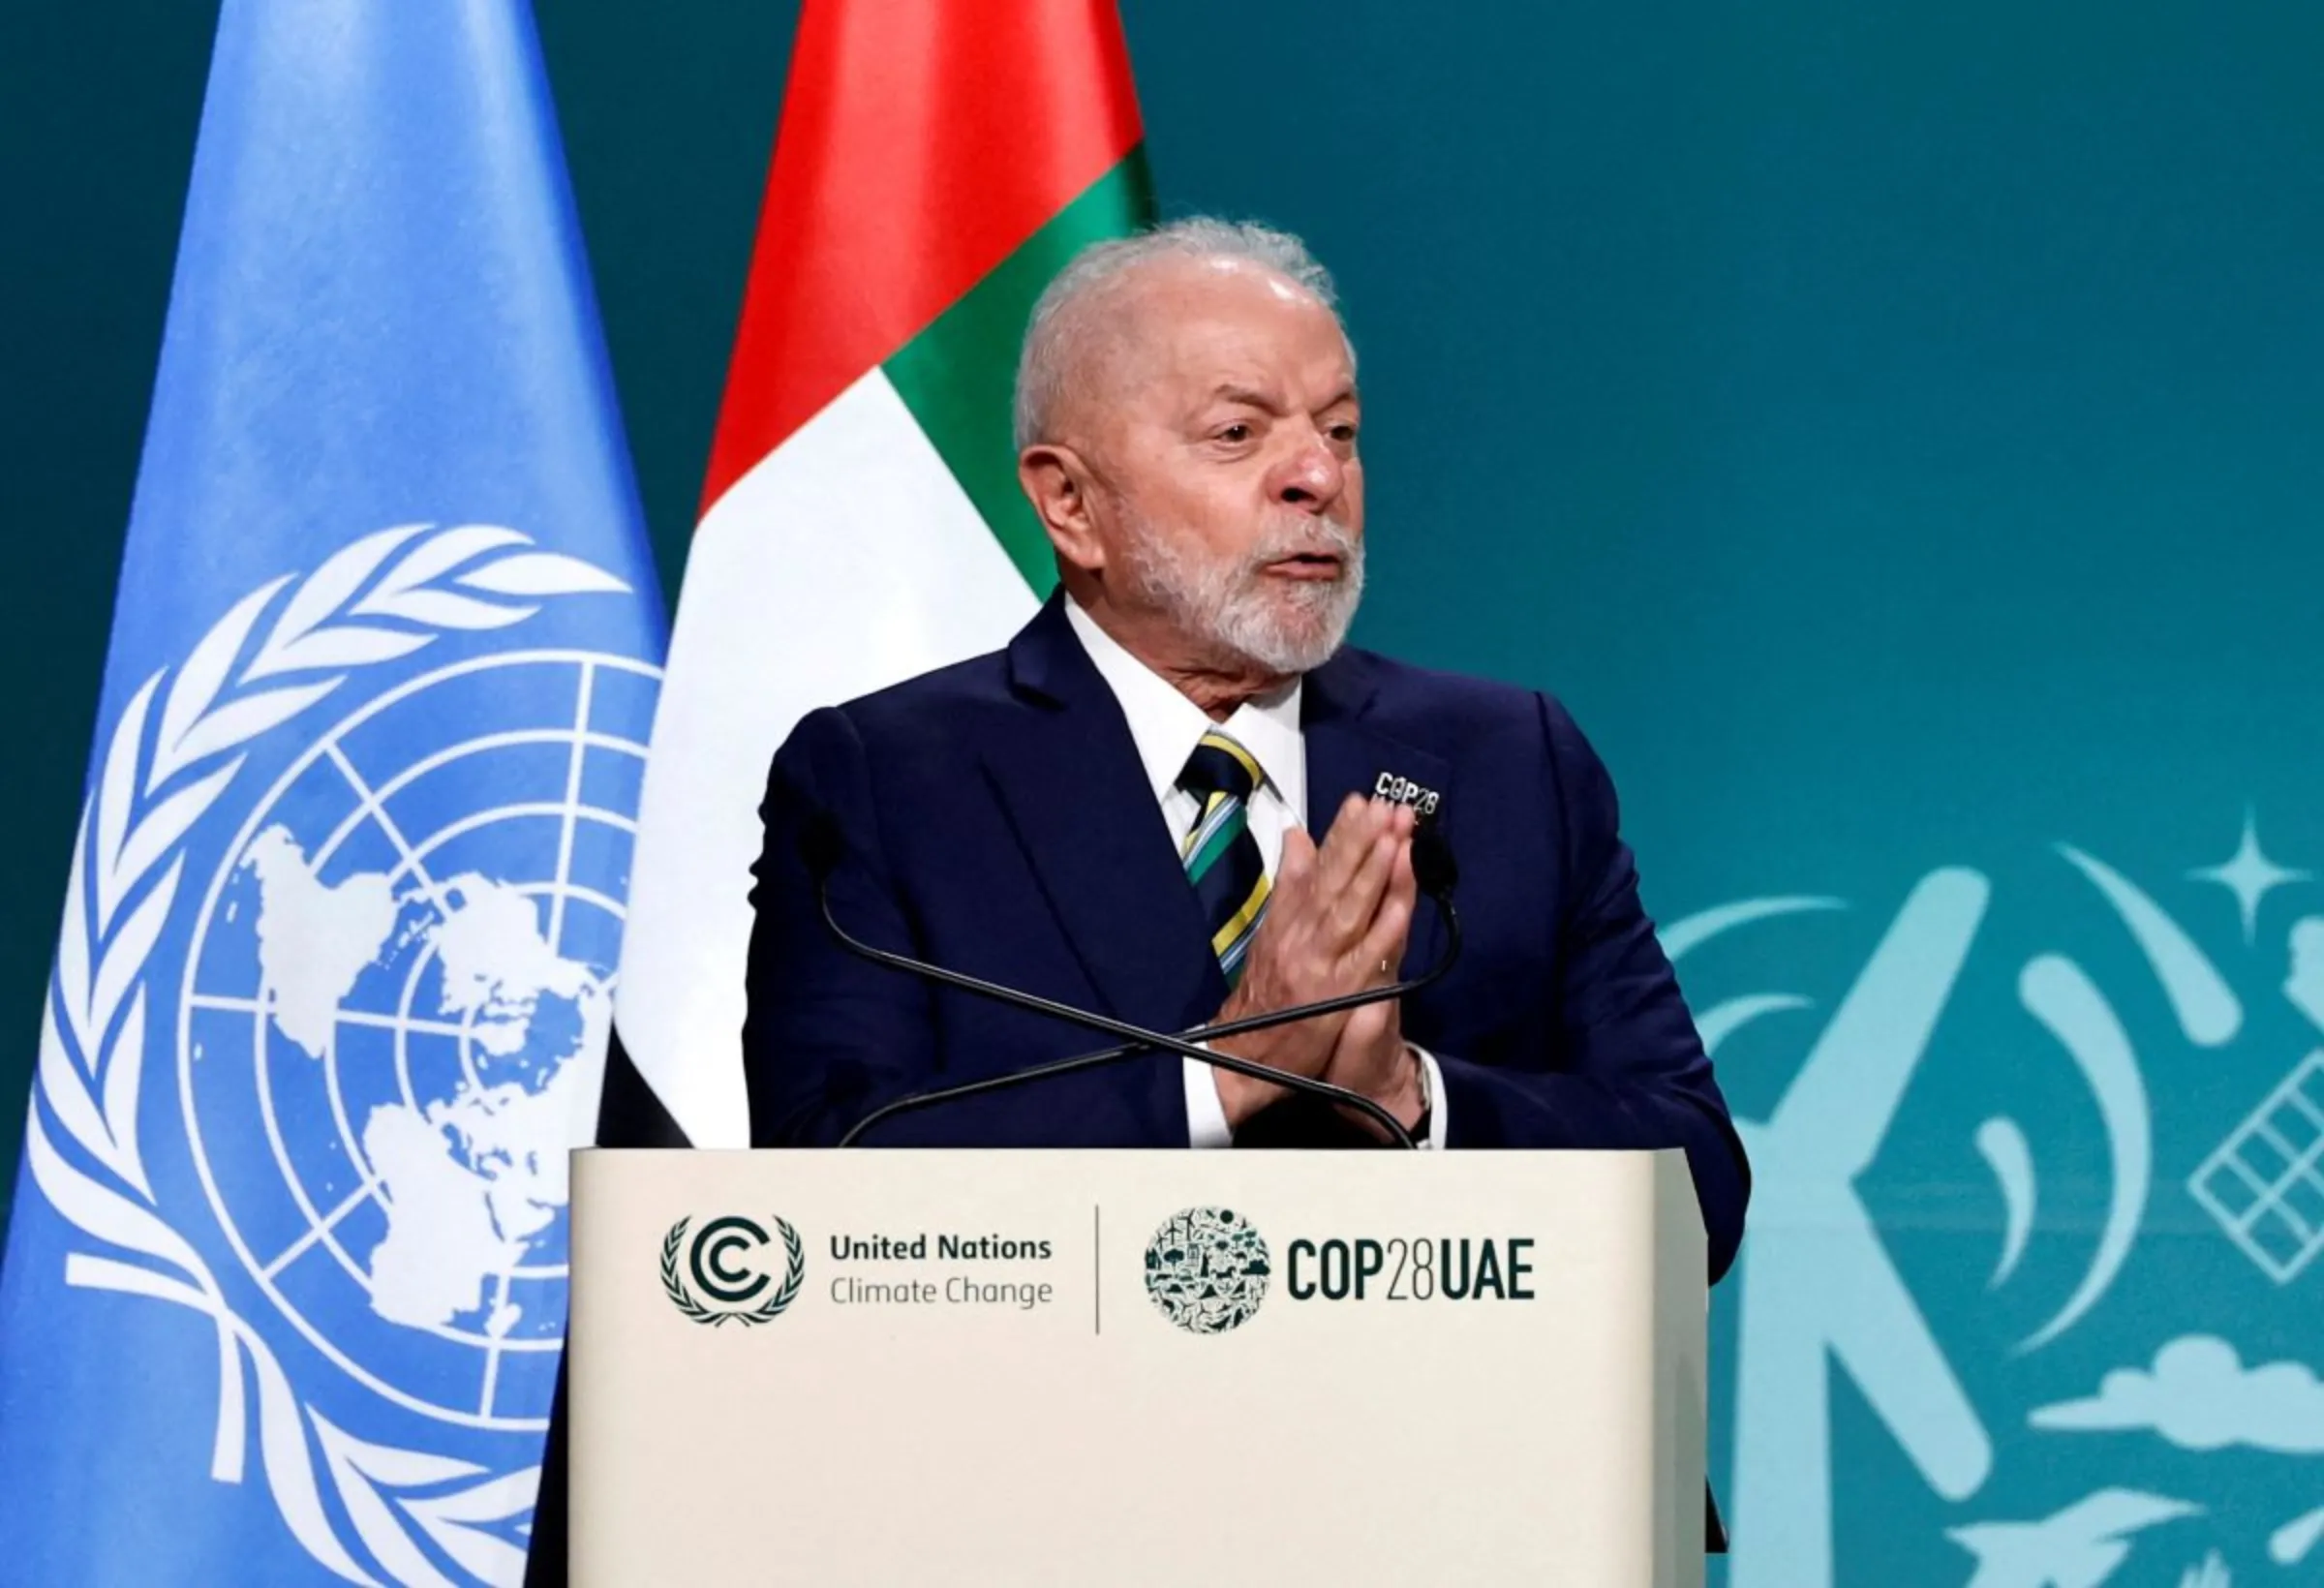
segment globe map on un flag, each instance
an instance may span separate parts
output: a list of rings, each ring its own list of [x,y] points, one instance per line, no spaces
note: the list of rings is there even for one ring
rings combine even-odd
[[[204,1187],[242,1263],[282,1315],[333,1362],[377,1392],[433,1418],[477,1426],[540,1426],[566,1318],[566,1146],[587,1137],[598,1087],[643,747],[591,720],[634,720],[655,670],[612,657],[535,653],[445,668],[382,695],[311,747],[255,805],[219,873],[191,947],[181,1062],[189,1138]],[[260,1120],[268,1153],[231,1145]],[[472,738],[443,725],[481,718],[498,731]]]

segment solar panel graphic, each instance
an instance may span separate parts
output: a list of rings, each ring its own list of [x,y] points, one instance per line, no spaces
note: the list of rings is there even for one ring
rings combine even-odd
[[[2189,1181],[2190,1192],[2251,1261],[2279,1285],[2288,1284],[2324,1250],[2324,1050],[2304,1059],[2198,1168]]]

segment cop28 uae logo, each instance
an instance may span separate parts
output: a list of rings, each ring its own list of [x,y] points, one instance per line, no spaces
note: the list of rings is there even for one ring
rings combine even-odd
[[[1214,1206],[1184,1209],[1164,1222],[1148,1244],[1145,1259],[1146,1290],[1165,1318],[1179,1328],[1197,1334],[1220,1334],[1239,1327],[1257,1313],[1265,1298],[1272,1264],[1266,1242],[1251,1224],[1234,1211]]]
[[[706,1220],[688,1240],[690,1216],[675,1222],[662,1244],[659,1268],[663,1289],[674,1305],[695,1323],[717,1327],[732,1320],[751,1327],[778,1318],[798,1296],[804,1277],[804,1246],[794,1227],[780,1217],[773,1219],[776,1236],[749,1217],[728,1215]],[[761,1253],[779,1237],[783,1253],[779,1274]]]

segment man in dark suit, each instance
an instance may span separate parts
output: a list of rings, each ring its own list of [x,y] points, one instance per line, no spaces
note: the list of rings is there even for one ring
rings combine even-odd
[[[1089,1033],[864,962],[833,942],[800,843],[810,822],[836,821],[845,848],[829,883],[834,911],[852,932],[880,946],[1166,1031],[1382,985],[1431,962],[1443,925],[1413,880],[1414,807],[1377,792],[1423,790],[1460,866],[1465,955],[1448,979],[1406,998],[1219,1041],[1236,1054],[1362,1092],[1431,1147],[1684,1147],[1693,1169],[1716,1278],[1734,1258],[1748,1195],[1748,1167],[1709,1063],[1640,901],[1608,774],[1566,712],[1545,694],[1422,670],[1341,645],[1362,582],[1362,470],[1354,360],[1324,274],[1296,240],[1260,229],[1195,220],[1085,253],[1035,308],[1018,379],[1019,474],[1054,543],[1061,587],[1007,649],[806,718],[774,760],[764,809],[744,1047],[756,1145],[827,1145],[885,1101],[1094,1047]],[[1164,1054],[896,1116],[867,1138],[880,1144],[1176,1146],[1369,1144],[1377,1129],[1262,1083]]]

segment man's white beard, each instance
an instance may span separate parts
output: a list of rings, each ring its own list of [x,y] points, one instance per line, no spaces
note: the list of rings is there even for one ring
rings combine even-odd
[[[1334,520],[1323,519],[1272,527],[1240,561],[1200,562],[1182,545],[1134,514],[1126,519],[1131,580],[1142,597],[1168,614],[1178,630],[1229,666],[1252,665],[1280,676],[1305,674],[1329,659],[1342,644],[1363,591],[1363,557],[1361,539]],[[1340,577],[1330,581],[1280,580],[1263,572],[1268,565],[1299,553],[1328,550],[1342,558]]]

